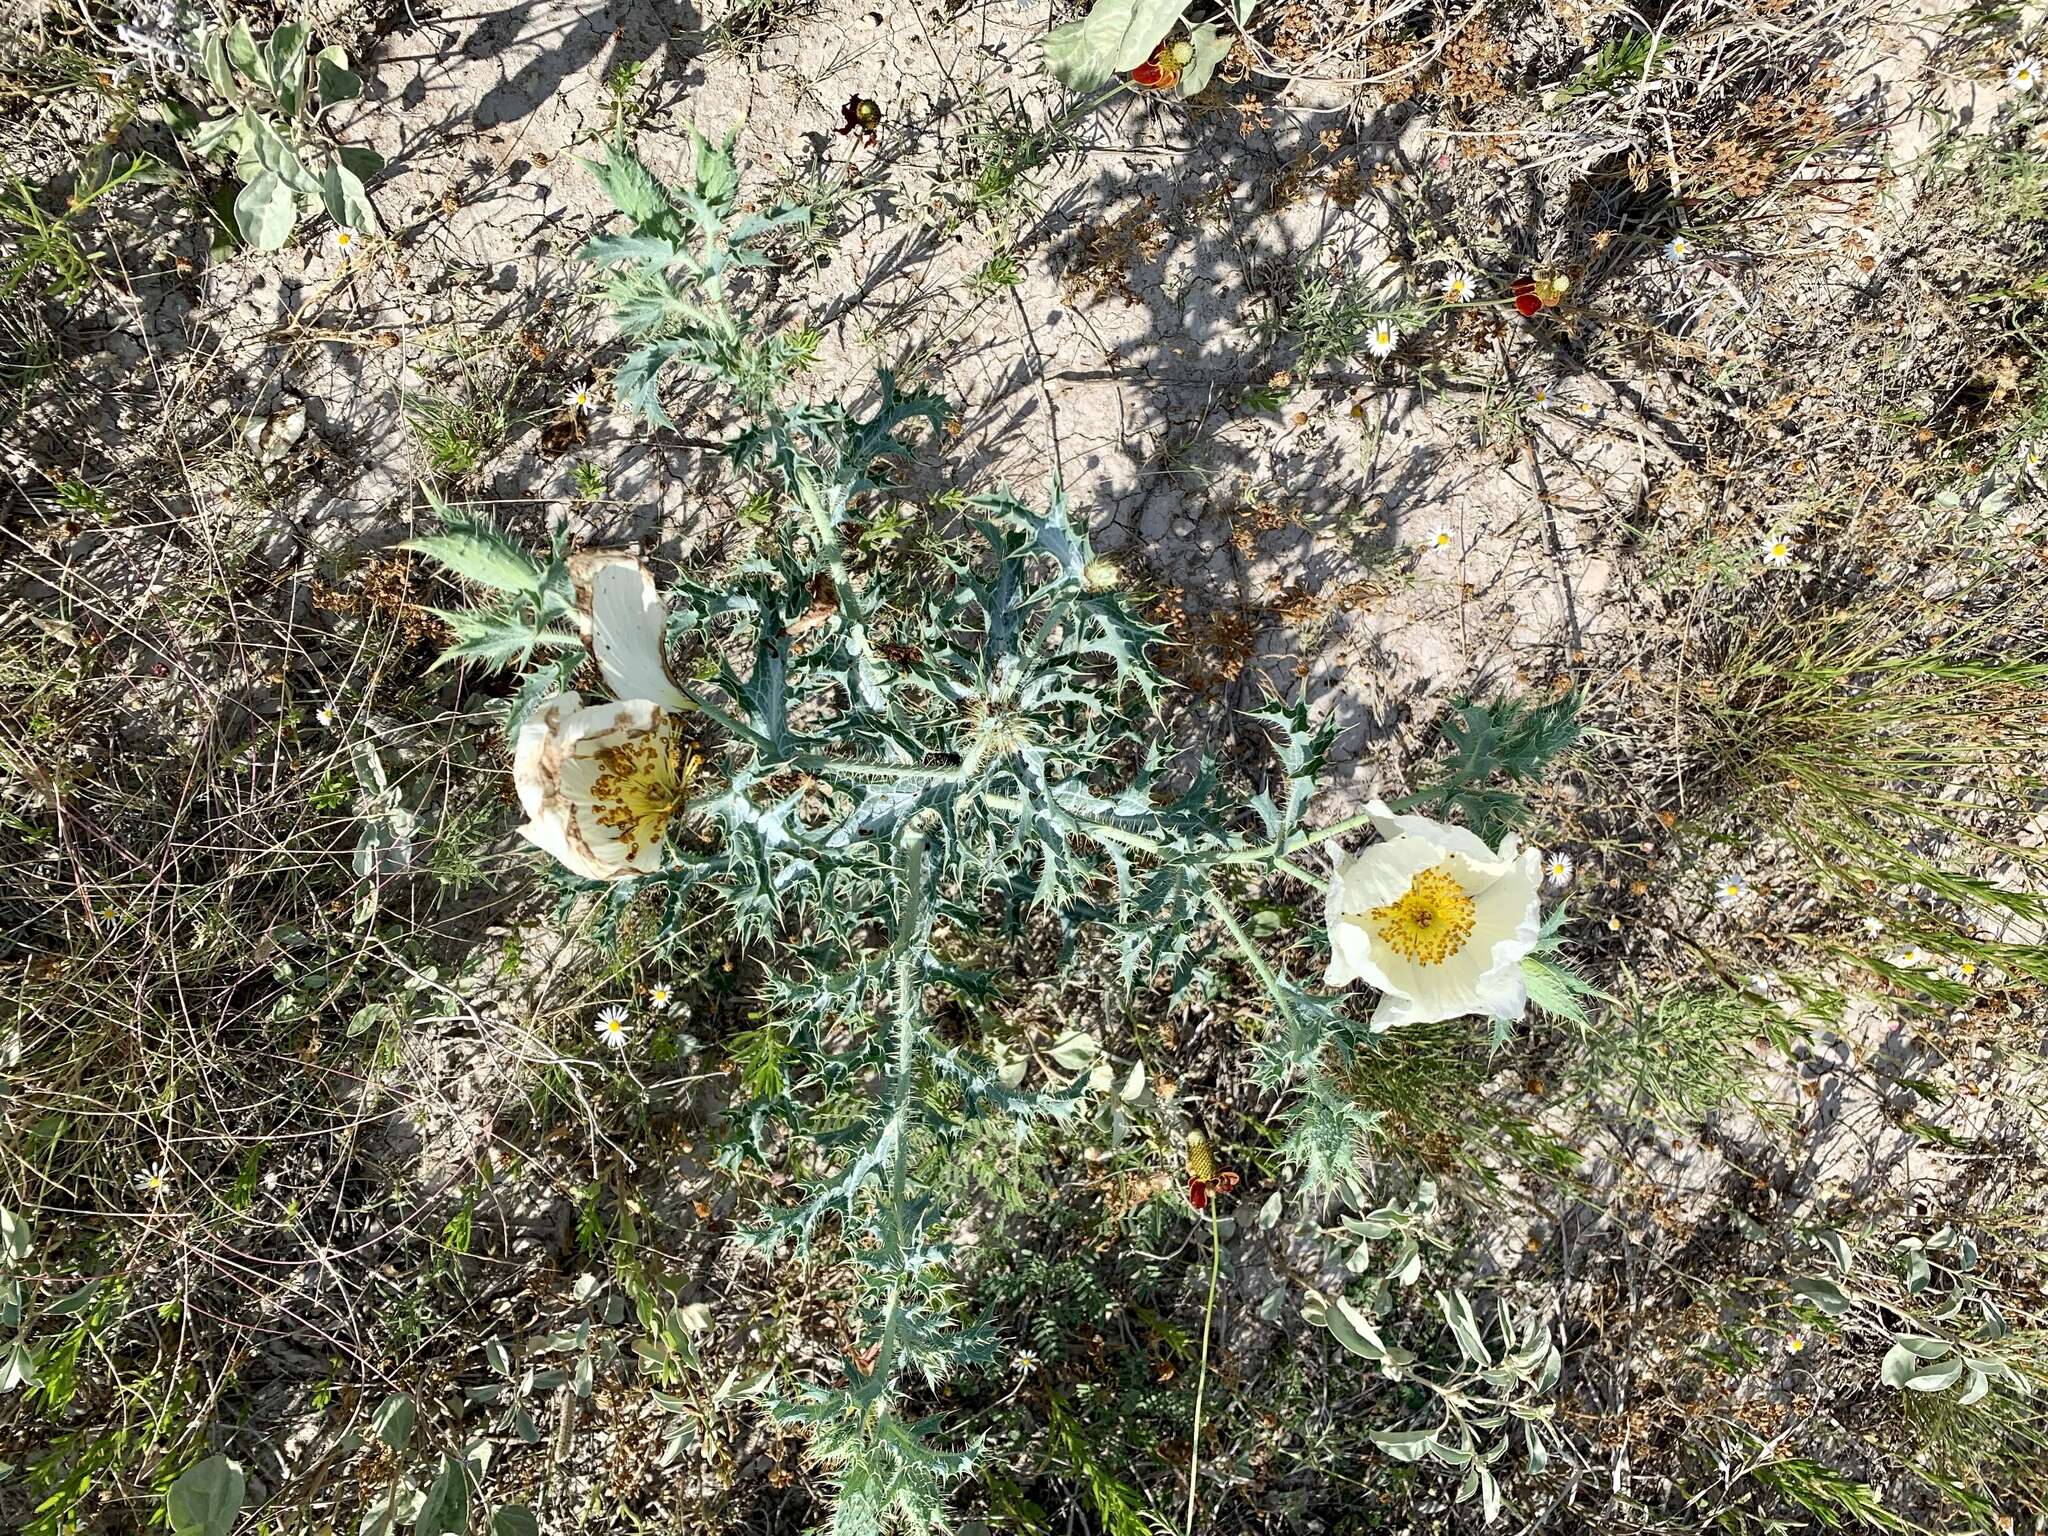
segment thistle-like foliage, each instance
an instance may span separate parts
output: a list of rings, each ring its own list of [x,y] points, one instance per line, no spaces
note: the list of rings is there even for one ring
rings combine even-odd
[[[853,573],[844,537],[888,495],[892,464],[918,452],[910,429],[944,425],[947,405],[882,375],[868,409],[780,401],[796,355],[745,317],[728,277],[759,262],[751,242],[799,215],[792,209],[736,218],[738,181],[727,150],[697,139],[691,185],[665,186],[620,142],[595,169],[633,230],[592,240],[584,254],[605,269],[620,330],[641,344],[617,374],[620,397],[655,423],[668,423],[660,383],[670,362],[740,405],[750,422],[729,453],[789,510],[749,563],[715,584],[681,578],[667,596],[667,649],[682,660],[718,771],[657,871],[604,887],[612,911],[655,887],[673,927],[708,892],[741,928],[778,946],[770,997],[774,1054],[750,1054],[747,1129],[734,1156],[777,1156],[791,1130],[805,1176],[798,1200],[767,1215],[754,1237],[767,1248],[835,1241],[855,1273],[865,1341],[836,1385],[807,1384],[778,1408],[812,1427],[814,1453],[839,1483],[834,1530],[860,1533],[943,1524],[942,1486],[973,1454],[939,1449],[940,1427],[907,1411],[906,1394],[989,1358],[990,1335],[955,1320],[942,1213],[916,1187],[916,1171],[990,1116],[1024,1124],[1073,1111],[1083,1088],[1020,1093],[979,1052],[927,1023],[934,993],[972,1000],[996,984],[958,959],[983,935],[1016,930],[1037,914],[1073,945],[1111,945],[1127,981],[1208,982],[1213,919],[1235,937],[1280,1014],[1268,1075],[1308,1082],[1311,1110],[1293,1152],[1329,1177],[1361,1125],[1325,1065],[1354,1035],[1333,999],[1303,992],[1258,959],[1216,887],[1217,866],[1277,861],[1303,841],[1302,817],[1333,737],[1299,705],[1261,710],[1280,757],[1272,788],[1246,805],[1226,798],[1214,763],[1177,764],[1158,727],[1157,631],[1135,613],[1056,486],[1043,512],[1005,491],[966,499],[934,555]],[[566,641],[561,556],[544,568],[460,519],[418,547],[500,595],[477,616],[454,618],[460,654],[498,664]],[[535,672],[511,709],[516,723],[574,670],[570,657]],[[813,1131],[810,1110],[827,1094],[840,1107],[829,1130]]]

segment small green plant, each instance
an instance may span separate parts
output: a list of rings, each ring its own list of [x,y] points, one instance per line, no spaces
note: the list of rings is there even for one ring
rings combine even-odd
[[[400,400],[404,417],[434,474],[448,481],[463,481],[474,475],[509,438],[512,427],[510,409],[500,398],[482,397],[468,390],[460,394],[441,395],[407,391]]]
[[[60,299],[74,298],[96,280],[97,268],[74,225],[95,203],[131,180],[160,177],[163,167],[148,155],[116,156],[102,152],[88,158],[60,215],[45,214],[40,193],[17,176],[7,173],[0,189],[0,300],[10,299],[41,272],[45,293]]]
[[[1023,272],[1014,255],[1007,251],[999,251],[969,278],[970,287],[981,293],[996,293],[1015,289],[1023,280]]]
[[[1587,1037],[1588,1052],[1580,1070],[1588,1088],[1666,1126],[1696,1126],[1718,1112],[1740,1106],[1762,1116],[1782,1118],[1784,1110],[1767,1099],[1760,1085],[1765,1063],[1752,1047],[1759,1041],[1787,1049],[1797,1033],[1777,1006],[1744,990],[1705,985],[1644,990],[1628,985]]]
[[[259,46],[244,18],[228,24],[198,23],[186,38],[199,68],[183,81],[192,98],[168,97],[160,105],[164,119],[205,160],[228,163],[241,187],[227,210],[241,239],[263,251],[282,248],[301,219],[322,211],[341,229],[369,233],[380,227],[364,183],[382,167],[381,157],[365,147],[340,145],[323,121],[336,105],[358,98],[363,88],[339,46],[313,50],[309,29],[298,21],[284,24]]]
[[[1693,735],[1747,841],[1773,834],[1795,854],[1802,875],[1848,910],[1868,913],[1886,934],[1880,957],[1913,948],[2048,979],[2048,951],[2024,944],[1995,944],[1981,937],[1980,913],[2032,923],[2048,916],[2048,898],[2040,894],[2048,854],[2018,832],[2048,788],[2048,657],[2040,593],[2030,589],[1981,604],[1979,620],[1925,634],[1922,619],[1882,600],[1811,620],[1784,615],[1734,634],[1717,676],[1692,704]],[[1882,974],[1911,987],[1920,969],[1884,960]],[[1993,865],[2026,872],[2020,881],[1989,878]]]
[[[1653,79],[1664,63],[1665,51],[1649,33],[1631,31],[1609,40],[1581,66],[1579,73],[1556,89],[1555,100],[1560,104],[1588,96],[1602,94],[1635,85],[1642,85]]]
[[[1403,335],[1415,329],[1427,317],[1406,302],[1386,296],[1369,276],[1341,267],[1304,266],[1293,274],[1276,318],[1279,332],[1294,343],[1300,367],[1310,373],[1331,364],[1347,363],[1365,356],[1385,356]]]
[[[1385,1377],[1412,1385],[1426,1395],[1417,1407],[1435,1422],[1423,1427],[1372,1429],[1368,1439],[1383,1453],[1397,1462],[1432,1462],[1462,1474],[1455,1497],[1479,1501],[1483,1519],[1491,1525],[1505,1507],[1500,1475],[1495,1469],[1512,1444],[1509,1426],[1518,1428],[1530,1472],[1541,1472],[1553,1450],[1547,1427],[1555,1411],[1548,1399],[1561,1374],[1562,1356],[1548,1326],[1495,1297],[1496,1330],[1491,1335],[1462,1289],[1436,1291],[1436,1310],[1458,1348],[1456,1361],[1431,1360],[1383,1337],[1383,1321],[1395,1304],[1385,1283],[1376,1290],[1377,1316],[1339,1295],[1326,1297],[1312,1291],[1301,1313],[1305,1322],[1326,1329],[1345,1350],[1376,1367]],[[1404,1243],[1392,1284],[1404,1285],[1421,1273],[1420,1255]],[[1396,1225],[1377,1213],[1360,1221],[1366,1234],[1395,1235]]]
[[[614,136],[636,129],[645,114],[645,87],[641,78],[645,61],[629,60],[617,64],[604,78],[605,107]]]
[[[815,0],[729,0],[707,34],[712,51],[728,55],[747,55],[755,52],[774,38],[785,35],[815,9]]]

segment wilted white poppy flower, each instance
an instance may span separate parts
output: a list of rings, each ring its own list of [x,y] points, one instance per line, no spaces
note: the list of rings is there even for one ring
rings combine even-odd
[[[695,707],[676,683],[667,664],[665,637],[666,614],[649,567],[636,557],[620,551],[586,551],[570,557],[569,570],[585,640],[613,695],[620,700],[645,700],[674,712]]]
[[[520,833],[576,873],[592,879],[616,879],[658,869],[668,827],[689,800],[698,762],[679,713],[644,699],[586,705],[577,694],[567,693],[548,700],[522,728],[515,750],[514,779],[528,820]]]
[[[1396,815],[1381,801],[1367,807],[1382,841],[1356,854],[1335,853],[1325,912],[1333,956],[1325,980],[1333,987],[1364,980],[1383,994],[1370,1022],[1373,1031],[1476,1014],[1510,1020],[1521,1018],[1528,999],[1520,962],[1535,949],[1540,933],[1541,854],[1511,834],[1496,853],[1471,832],[1418,815]]]
[[[521,833],[576,873],[592,879],[614,879],[657,869],[668,827],[689,798],[699,763],[682,717],[695,707],[668,670],[664,635],[666,616],[649,569],[633,555],[614,551],[592,551],[572,556],[569,567],[585,642],[618,702],[587,704],[573,692],[548,700],[523,726],[515,750],[514,779],[528,820]]]

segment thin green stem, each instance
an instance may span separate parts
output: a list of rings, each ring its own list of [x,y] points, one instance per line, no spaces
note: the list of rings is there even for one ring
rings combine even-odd
[[[838,772],[887,780],[924,780],[936,784],[963,781],[968,775],[965,767],[936,767],[914,764],[898,764],[832,757],[821,753],[803,753],[792,760],[793,766],[805,772],[822,775]]]
[[[766,754],[772,750],[772,743],[763,735],[722,708],[685,689],[680,690],[693,707],[730,734],[747,741],[759,752]]]
[[[1212,1194],[1208,1202],[1208,1210],[1211,1244],[1210,1269],[1202,1332],[1190,1454],[1189,1499],[1184,1536],[1193,1536],[1197,1511],[1204,1400],[1212,1324],[1216,1308],[1220,1271],[1220,1227],[1217,1202]]]
[[[1262,862],[1269,860],[1282,861],[1288,855],[1319,844],[1370,823],[1376,812],[1367,810],[1343,819],[1329,826],[1293,836],[1274,846],[1255,846],[1234,850],[1223,855],[1217,862],[1229,864]],[[1311,879],[1309,883],[1318,885],[1322,882]],[[1304,878],[1297,873],[1295,878]]]
[[[895,956],[895,1045],[891,1081],[894,1148],[889,1178],[892,1260],[898,1271],[892,1281],[885,1313],[884,1333],[875,1368],[877,1380],[886,1383],[894,1365],[904,1273],[903,1266],[909,1247],[906,1219],[911,1106],[918,1023],[918,959],[924,935],[927,834],[925,817],[913,817],[901,837],[898,871],[902,901],[893,936]]]
[[[1211,909],[1223,924],[1263,987],[1290,1027],[1295,1024],[1293,1012],[1286,1000],[1277,976],[1243,929],[1229,903],[1212,882],[1207,889],[1207,898]]]

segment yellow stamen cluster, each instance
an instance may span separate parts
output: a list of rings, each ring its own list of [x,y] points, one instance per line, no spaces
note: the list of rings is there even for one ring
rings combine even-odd
[[[1370,915],[1376,934],[1394,951],[1414,963],[1427,966],[1440,964],[1460,951],[1473,933],[1476,914],[1474,900],[1463,891],[1447,862],[1417,874],[1407,892],[1396,902],[1373,909]]]
[[[670,820],[687,803],[702,761],[672,717],[658,711],[655,730],[601,750],[597,755],[601,770],[591,794],[598,807],[595,818],[618,834],[630,857],[665,835]]]

